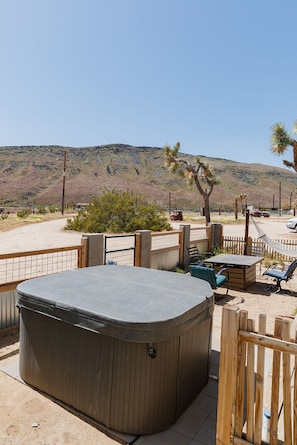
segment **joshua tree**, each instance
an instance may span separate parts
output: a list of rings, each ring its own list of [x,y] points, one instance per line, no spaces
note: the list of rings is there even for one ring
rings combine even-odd
[[[289,133],[285,130],[284,124],[280,123],[277,123],[272,126],[271,145],[271,150],[274,154],[278,155],[282,155],[286,151],[289,146],[291,146],[293,150],[293,161],[291,162],[283,159],[283,164],[289,168],[293,168],[297,173],[297,141],[291,137]],[[297,135],[297,120],[293,127],[293,133]]]
[[[179,157],[180,142],[177,142],[173,148],[168,145],[164,146],[164,151],[166,159],[166,164],[170,172],[179,174],[186,179],[186,180],[190,185],[194,182],[198,190],[204,201],[206,224],[210,223],[210,212],[209,199],[214,186],[219,183],[219,178],[216,177],[213,166],[200,160],[200,156],[195,156],[195,162],[190,162],[183,158]]]
[[[243,193],[235,197],[234,205],[235,213],[235,218],[237,221],[238,217],[238,203],[240,200],[241,204],[241,208],[242,214],[243,216],[245,213],[245,207],[244,200],[248,197],[246,196],[248,195]]]
[[[244,201],[247,197],[247,194],[243,193],[241,193],[238,197],[239,201],[240,199],[241,205],[242,215],[246,214],[245,213],[245,207],[246,207],[244,203]]]

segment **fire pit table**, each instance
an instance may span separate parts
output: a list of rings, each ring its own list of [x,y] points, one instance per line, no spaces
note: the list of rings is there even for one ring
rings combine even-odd
[[[235,289],[240,289],[244,290],[256,281],[256,264],[262,261],[265,258],[258,256],[239,255],[231,254],[220,254],[209,258],[203,261],[206,264],[213,265],[217,273],[217,271],[223,266],[228,268],[229,274],[229,287]]]

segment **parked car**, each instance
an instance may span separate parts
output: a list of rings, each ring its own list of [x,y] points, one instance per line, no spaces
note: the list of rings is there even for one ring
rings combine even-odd
[[[177,210],[173,212],[172,212],[170,216],[170,219],[174,221],[178,220],[183,221],[183,212],[181,210]]]
[[[286,226],[290,229],[294,229],[297,233],[297,217],[293,218],[292,218],[287,221]]]
[[[256,217],[260,217],[262,216],[262,212],[258,210],[252,210],[250,214],[252,214],[250,215]]]
[[[261,212],[263,217],[270,217],[270,212],[266,211],[263,211]]]

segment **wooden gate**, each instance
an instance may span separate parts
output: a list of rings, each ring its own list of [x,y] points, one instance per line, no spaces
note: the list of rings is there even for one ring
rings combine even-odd
[[[292,445],[297,444],[297,374],[296,370],[297,360],[296,328],[291,318],[276,318],[274,324],[274,334],[269,336],[266,332],[266,315],[259,315],[257,332],[254,320],[248,318],[247,311],[239,311],[232,308],[223,308],[221,338],[221,343],[216,441],[216,445],[245,445],[269,443],[273,445],[281,444]],[[270,414],[270,421],[263,423],[263,415],[265,408]],[[294,331],[292,339],[291,331]]]

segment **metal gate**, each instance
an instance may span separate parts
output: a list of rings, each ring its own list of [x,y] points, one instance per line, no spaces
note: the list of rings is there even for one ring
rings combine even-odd
[[[127,235],[105,235],[104,240],[104,264],[115,264],[135,266],[135,254],[136,238],[136,234],[129,234]]]

